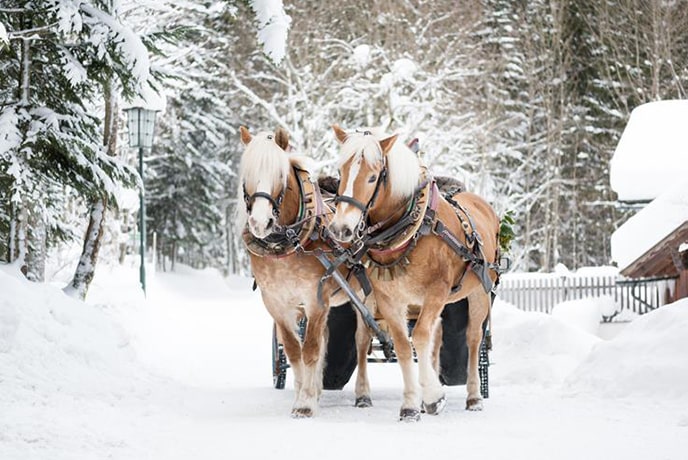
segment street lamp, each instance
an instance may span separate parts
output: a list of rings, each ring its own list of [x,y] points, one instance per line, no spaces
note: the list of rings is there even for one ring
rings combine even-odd
[[[140,107],[132,107],[123,110],[127,113],[128,119],[129,147],[133,148],[138,148],[139,164],[139,173],[141,180],[140,195],[139,225],[140,235],[140,282],[145,296],[146,290],[145,261],[145,236],[146,232],[143,169],[143,160],[144,148],[152,149],[156,113],[158,111]]]

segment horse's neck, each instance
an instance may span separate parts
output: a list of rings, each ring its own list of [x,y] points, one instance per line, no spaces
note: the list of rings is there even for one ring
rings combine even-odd
[[[370,210],[368,216],[371,225],[382,223],[381,229],[387,228],[393,225],[403,217],[407,209],[408,203],[414,197],[396,198],[392,198],[389,194],[388,187],[384,187],[381,194],[377,197],[375,205]]]
[[[290,173],[287,179],[287,186],[280,210],[280,216],[279,220],[281,225],[286,225],[293,224],[298,219],[298,215],[301,203],[300,187],[294,169],[290,167]]]

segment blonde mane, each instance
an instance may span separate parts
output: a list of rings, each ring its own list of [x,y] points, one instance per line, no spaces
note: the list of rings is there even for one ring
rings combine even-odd
[[[389,184],[391,197],[400,198],[408,197],[413,194],[421,179],[421,164],[416,154],[398,138],[387,155],[388,163],[387,179]],[[348,135],[342,147],[339,163],[340,167],[350,159],[356,157],[362,157],[368,166],[372,166],[382,161],[382,153],[379,145],[379,141],[388,137],[388,135],[378,130],[370,130],[373,135],[366,135],[362,132],[357,131]]]

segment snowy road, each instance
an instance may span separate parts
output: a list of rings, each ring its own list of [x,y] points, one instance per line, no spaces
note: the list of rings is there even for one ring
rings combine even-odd
[[[518,312],[503,304],[495,311],[495,350],[491,356],[491,394],[482,413],[464,412],[465,387],[448,387],[448,407],[439,417],[424,416],[420,424],[401,424],[396,419],[401,399],[400,373],[397,364],[371,364],[374,408],[354,409],[351,383],[344,390],[324,392],[318,417],[310,420],[292,420],[289,415],[293,394],[290,374],[285,391],[271,388],[270,357],[271,320],[244,278],[225,281],[214,273],[185,270],[177,274],[159,274],[151,283],[149,299],[124,295],[136,271],[101,274],[86,305],[71,301],[49,286],[37,288],[0,270],[0,288],[13,296],[0,304],[0,459],[263,459],[267,458],[340,459],[375,457],[493,459],[683,459],[688,449],[688,370],[685,338],[674,338],[683,349],[668,359],[657,359],[656,328],[666,321],[684,328],[688,325],[688,305],[673,306],[671,317],[634,325],[648,353],[626,345],[635,355],[621,364],[603,361],[616,354],[612,345],[629,340],[623,333],[607,342],[543,316]],[[663,376],[670,370],[676,380],[647,387],[653,375]],[[576,370],[601,368],[609,369],[591,380]]]

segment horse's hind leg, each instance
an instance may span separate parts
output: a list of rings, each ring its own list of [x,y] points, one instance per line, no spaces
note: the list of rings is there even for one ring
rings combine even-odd
[[[357,310],[357,324],[355,336],[357,352],[357,375],[355,387],[355,406],[360,408],[371,407],[372,403],[369,380],[367,370],[367,358],[370,345],[371,337],[370,331]]]
[[[474,411],[482,410],[482,398],[480,392],[479,363],[479,350],[483,336],[483,324],[489,312],[490,304],[490,294],[485,292],[479,288],[468,296],[469,306],[469,319],[466,333],[466,337],[468,348],[467,392],[466,409]]]

